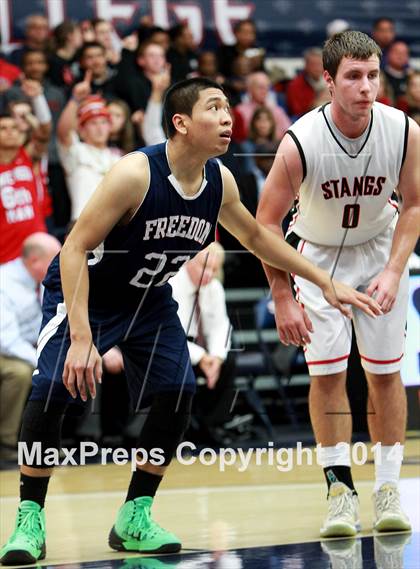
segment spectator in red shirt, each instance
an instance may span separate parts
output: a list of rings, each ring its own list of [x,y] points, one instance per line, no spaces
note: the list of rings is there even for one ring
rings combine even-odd
[[[41,214],[47,225],[47,229],[50,229],[50,223],[53,212],[52,200],[49,192],[48,185],[49,180],[48,171],[48,157],[46,153],[40,158],[33,160],[33,169],[35,176],[35,180],[37,191],[37,196],[40,207]],[[30,103],[23,100],[16,100],[9,103],[10,114],[17,122],[18,129],[21,135],[20,146],[26,146],[31,140],[33,130],[39,128],[39,120],[33,115],[33,111]]]
[[[34,169],[34,162],[39,162],[46,153],[51,129],[51,114],[39,83],[29,80],[25,80],[22,86],[26,94],[31,98],[37,119],[39,124],[32,130],[31,138],[26,146],[22,145],[22,136],[15,118],[6,114],[0,115],[0,264],[12,261],[20,255],[22,244],[26,237],[33,233],[46,230],[44,218],[43,204],[38,195],[37,175]]]
[[[298,117],[304,114],[313,108],[318,95],[324,90],[326,86],[323,75],[322,51],[318,48],[310,48],[304,52],[304,61],[305,63],[303,71],[298,75],[288,84],[286,93],[287,107],[288,111],[291,116]]]

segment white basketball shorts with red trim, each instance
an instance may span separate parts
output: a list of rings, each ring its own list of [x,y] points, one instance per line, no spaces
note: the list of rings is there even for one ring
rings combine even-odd
[[[351,322],[326,302],[320,289],[308,281],[296,276],[295,285],[297,299],[304,307],[313,324],[314,332],[311,336],[311,343],[305,349],[305,355],[310,375],[327,375],[337,373],[346,369],[351,347]],[[408,296],[408,269],[407,266],[401,278],[397,298],[393,308],[388,314],[373,319],[357,308],[353,308],[353,320],[357,342],[363,368],[369,372],[380,374],[393,373],[400,370],[404,349]],[[298,243],[298,251],[315,264],[331,273],[338,257],[334,278],[348,284],[361,291],[365,291],[373,278],[383,270],[389,258],[394,228],[394,223],[374,239],[360,245],[342,248],[321,246],[302,240]]]

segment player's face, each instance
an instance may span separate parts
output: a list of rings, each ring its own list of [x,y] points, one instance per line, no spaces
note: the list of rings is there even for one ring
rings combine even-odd
[[[232,120],[229,103],[226,97],[220,89],[214,88],[210,88],[200,91],[199,98],[193,108],[191,117],[186,117],[185,123],[189,140],[196,148],[203,149],[209,156],[217,156],[223,154],[227,151],[231,139],[232,131]]]
[[[0,149],[8,150],[12,150],[19,147],[21,143],[21,136],[16,120],[12,118],[5,117],[0,119]]]
[[[326,71],[324,76],[331,91],[333,102],[340,107],[341,111],[355,120],[369,116],[374,101],[375,101],[379,87],[379,77],[380,71],[379,64],[379,60],[376,55],[372,55],[368,60],[357,60],[345,57],[340,62],[334,81]]]
[[[95,146],[106,146],[110,135],[111,126],[109,121],[104,117],[95,117],[85,122],[85,124],[81,127],[80,132],[84,141],[88,144]]]

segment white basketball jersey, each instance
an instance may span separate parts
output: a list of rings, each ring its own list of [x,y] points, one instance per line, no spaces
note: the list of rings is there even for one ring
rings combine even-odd
[[[299,190],[297,211],[287,233],[293,232],[303,239],[325,246],[340,246],[344,239],[344,246],[358,245],[377,236],[389,225],[397,212],[397,204],[390,199],[398,184],[400,172],[405,157],[408,133],[408,119],[402,111],[379,103],[374,103],[369,125],[363,134],[356,139],[349,139],[340,132],[331,119],[330,104],[318,108],[306,114],[290,127],[288,133],[294,139],[302,159],[304,178]]]

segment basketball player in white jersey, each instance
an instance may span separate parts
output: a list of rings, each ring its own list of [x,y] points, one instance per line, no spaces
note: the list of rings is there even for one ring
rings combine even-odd
[[[416,243],[420,221],[419,164],[419,127],[401,111],[375,102],[378,90],[381,50],[365,33],[346,31],[334,36],[326,42],[323,52],[324,76],[331,94],[331,102],[306,114],[293,125],[283,139],[263,191],[257,217],[266,226],[279,233],[279,224],[298,198],[297,211],[285,237],[306,257],[341,280],[374,296],[385,314],[372,321],[355,309],[353,321],[359,350],[369,389],[368,422],[372,443],[382,443],[375,453],[374,526],[377,531],[411,530],[410,522],[400,507],[398,485],[406,423],[406,398],[400,375],[407,310],[408,288],[407,260]],[[303,345],[311,380],[309,403],[311,419],[317,443],[322,444],[321,459],[328,486],[328,515],[320,533],[324,537],[356,535],[359,526],[358,501],[350,470],[351,415],[346,390],[346,371],[351,343],[351,327],[334,308],[329,307],[312,284],[298,277],[294,279],[295,299],[286,274],[265,265],[276,307],[276,318],[280,339],[285,344]],[[391,197],[396,188],[401,196],[401,210]]]

